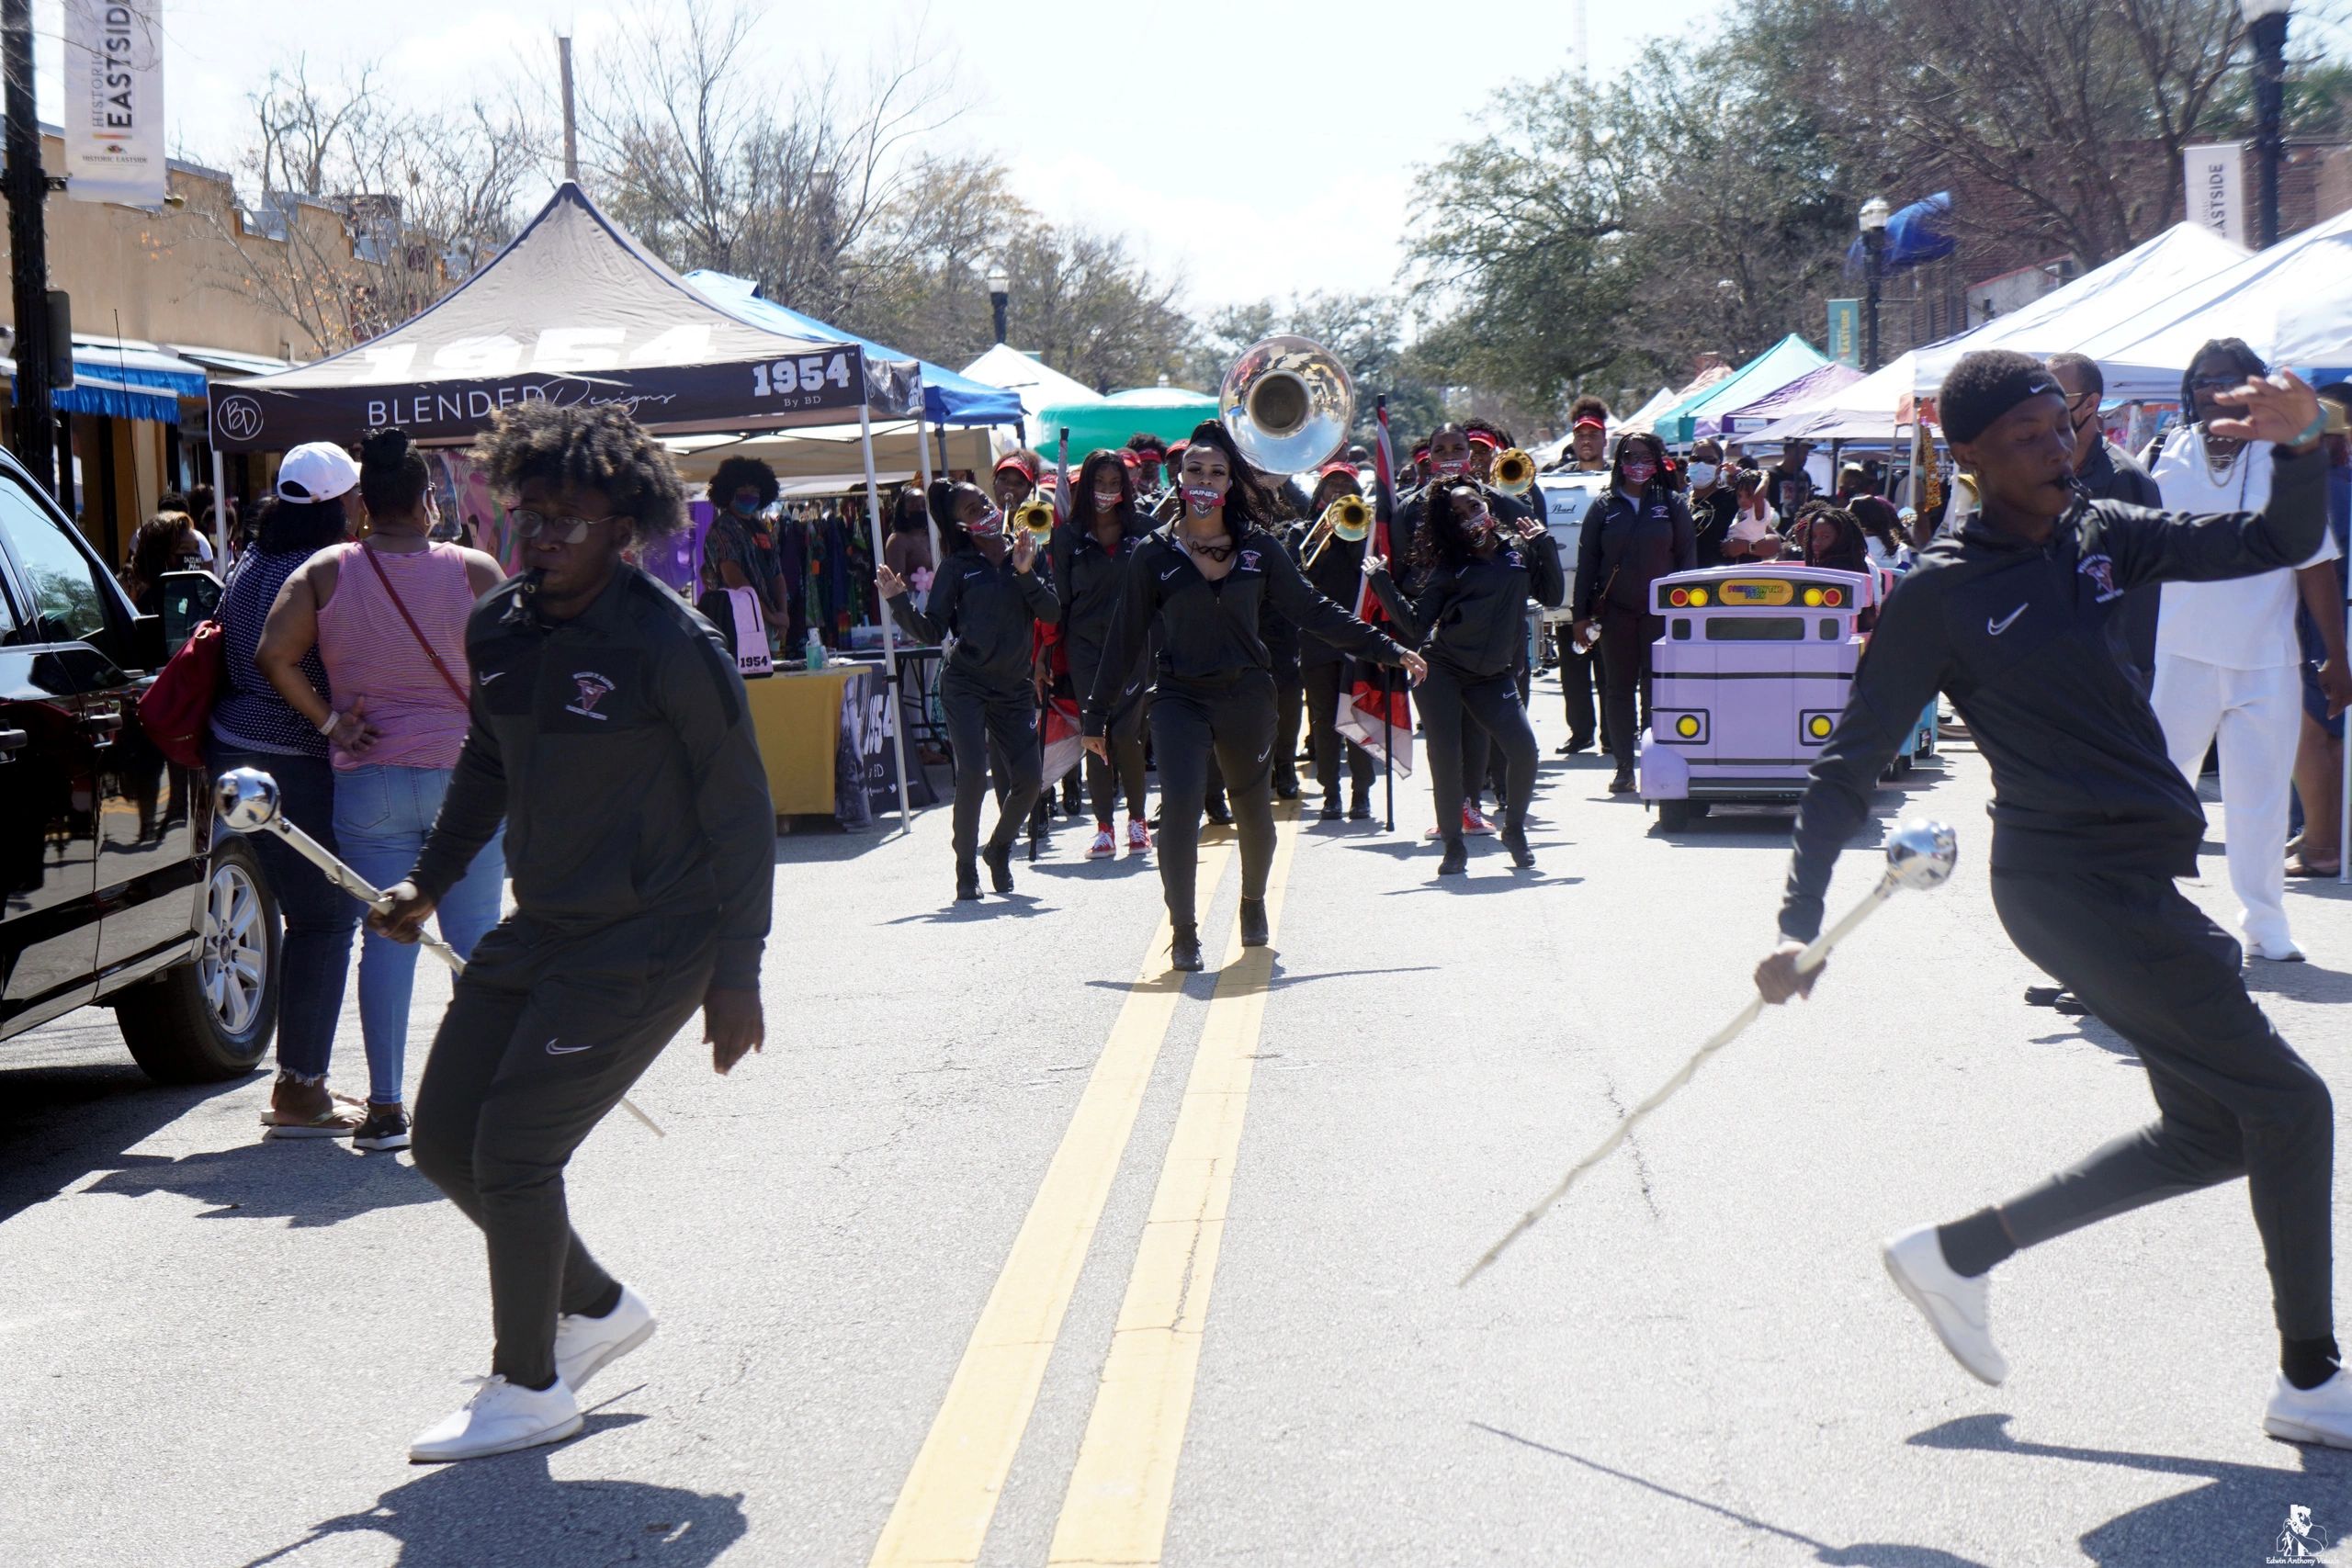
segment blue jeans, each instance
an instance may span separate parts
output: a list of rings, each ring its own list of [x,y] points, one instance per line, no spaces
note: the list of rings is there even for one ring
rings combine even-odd
[[[454,770],[391,765],[368,765],[337,773],[334,828],[346,863],[379,889],[401,882],[412,873],[447,789]],[[403,1100],[404,1059],[418,948],[368,931],[363,937],[358,979],[360,1013],[370,1078],[370,1102],[395,1105]],[[436,922],[442,936],[461,958],[470,958],[478,941],[499,921],[504,873],[502,828],[436,906]]]
[[[285,930],[279,951],[280,986],[277,1048],[280,1069],[310,1078],[326,1074],[344,998],[353,936],[365,909],[275,833],[259,831],[248,835],[277,904]],[[210,738],[206,758],[214,774],[242,766],[267,772],[277,780],[283,818],[333,852],[338,852],[334,819],[337,785],[326,759],[230,750]]]

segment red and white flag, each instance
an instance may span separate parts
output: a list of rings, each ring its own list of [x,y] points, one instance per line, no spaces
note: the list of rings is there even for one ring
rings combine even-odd
[[[1343,689],[1347,694],[1335,725],[1339,733],[1408,778],[1413,770],[1412,728],[1408,681],[1401,671],[1351,660],[1344,671]],[[1376,412],[1374,523],[1366,551],[1394,560],[1391,545],[1395,512],[1394,461],[1385,398]],[[1388,619],[1366,579],[1360,581],[1354,614],[1371,625],[1383,626]]]

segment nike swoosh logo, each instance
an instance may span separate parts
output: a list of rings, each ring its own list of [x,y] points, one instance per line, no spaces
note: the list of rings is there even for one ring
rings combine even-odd
[[[551,1037],[545,1048],[548,1054],[554,1055],[571,1054],[590,1049],[589,1045],[562,1046],[558,1043],[558,1037]]]
[[[2028,606],[2022,603],[2007,615],[1996,621],[1988,616],[1987,626],[1988,634],[1995,637],[2002,635],[2023,613]]]
[[[1172,567],[1159,574],[1160,581],[1165,581],[1174,575],[1180,567]]]
[[[481,672],[478,677],[480,683],[486,686],[503,676],[507,671],[500,671]]]

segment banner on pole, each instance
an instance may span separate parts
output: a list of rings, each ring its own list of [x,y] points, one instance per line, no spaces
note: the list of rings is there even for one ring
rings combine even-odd
[[[1826,301],[1828,357],[1833,361],[1855,368],[1862,368],[1860,333],[1862,301],[1857,299],[1833,299]]]
[[[2189,220],[2236,244],[2246,245],[2248,238],[2243,176],[2243,142],[2191,145],[2184,149],[2185,210]]]
[[[167,194],[160,17],[163,0],[64,0],[65,44],[62,71],[67,106],[63,119],[67,194],[71,199],[157,209]]]

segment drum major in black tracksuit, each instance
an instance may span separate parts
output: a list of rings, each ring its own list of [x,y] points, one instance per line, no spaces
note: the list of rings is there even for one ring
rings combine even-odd
[[[2195,790],[2169,761],[2162,728],[2114,637],[2134,591],[2162,581],[2222,580],[2300,565],[2318,547],[2325,522],[2326,457],[2316,452],[2276,455],[2270,503],[2263,513],[2194,517],[2102,500],[2077,505],[2040,546],[1973,518],[1928,545],[1884,604],[1837,728],[1824,747],[1801,805],[1780,929],[1787,939],[1814,939],[1837,852],[1867,820],[1876,780],[1930,697],[1949,694],[1992,769],[1991,886],[1996,909],[2017,947],[2132,1043],[2150,1078],[2158,1118],[1996,1209],[2007,1241],[2026,1247],[2130,1209],[2244,1176],[2266,1251],[2278,1328],[2288,1341],[2330,1336],[2333,1113],[2328,1086],[2278,1035],[2245,990],[2240,947],[2174,885],[2196,873],[2205,819]]]
[[[1438,565],[1426,574],[1409,604],[1385,571],[1374,572],[1372,584],[1408,645],[1418,645],[1430,670],[1416,694],[1428,747],[1436,821],[1451,853],[1462,843],[1460,803],[1464,796],[1463,730],[1475,725],[1503,751],[1505,769],[1505,840],[1516,848],[1523,845],[1525,820],[1537,770],[1537,746],[1519,684],[1526,641],[1526,603],[1531,596],[1547,606],[1557,606],[1566,591],[1556,542],[1546,532],[1529,541],[1500,536],[1496,548],[1458,566]]]
[[[1034,676],[1034,627],[1057,623],[1061,608],[1049,570],[1017,570],[1010,554],[994,564],[976,548],[951,549],[937,569],[922,609],[903,593],[888,601],[900,624],[915,636],[934,643],[956,637],[939,681],[940,698],[949,731],[956,777],[953,839],[960,893],[977,884],[978,819],[988,791],[989,755],[991,743],[1012,779],[986,849],[993,868],[1000,868],[1039,794],[1042,764]]]
[[[1106,549],[1093,533],[1067,523],[1057,533],[1051,552],[1054,576],[1062,604],[1060,623],[1074,696],[1082,704],[1094,686],[1135,551],[1146,536],[1140,532],[1123,535],[1114,549]],[[1140,822],[1145,816],[1146,770],[1144,738],[1149,702],[1148,682],[1132,682],[1133,697],[1109,720],[1110,761],[1087,753],[1084,769],[1097,826],[1109,829],[1122,792],[1130,818]],[[1148,675],[1146,668],[1129,673]]]
[[[1599,619],[1607,728],[1621,778],[1632,773],[1639,732],[1648,706],[1650,646],[1664,633],[1664,620],[1652,610],[1650,586],[1661,575],[1696,569],[1696,541],[1691,519],[1680,498],[1661,481],[1652,480],[1636,502],[1613,488],[1596,497],[1588,509],[1580,539],[1572,603],[1576,621]]]
[[[1458,830],[1464,811],[1473,809],[1495,773],[1489,733],[1482,725],[1461,726],[1460,808],[1452,815],[1451,821]],[[1396,560],[1410,563],[1416,558],[1413,546],[1423,521],[1423,491],[1407,499],[1399,508],[1391,543]],[[1480,491],[1493,515],[1506,529],[1522,519],[1542,520],[1534,502],[1480,485]],[[1521,637],[1513,670],[1521,703],[1526,702],[1531,680],[1522,619]],[[1407,598],[1417,596],[1423,581],[1419,569],[1412,569],[1402,579]],[[1442,836],[1447,826],[1447,814],[1441,810],[1439,825]],[[1507,793],[1507,784],[1497,782],[1498,795]]]
[[[1261,615],[1268,605],[1302,629],[1357,656],[1390,665],[1402,662],[1403,651],[1390,637],[1363,623],[1311,588],[1276,536],[1258,527],[1234,528],[1232,570],[1216,581],[1204,576],[1172,536],[1182,521],[1149,536],[1135,551],[1102,665],[1085,705],[1085,733],[1100,737],[1140,675],[1136,670],[1157,623],[1159,639],[1150,724],[1162,798],[1159,862],[1167,906],[1180,939],[1194,933],[1198,833],[1212,749],[1227,782],[1239,835],[1244,900],[1262,901],[1272,852],[1273,829],[1270,783],[1276,723],[1272,659],[1261,637]]]

